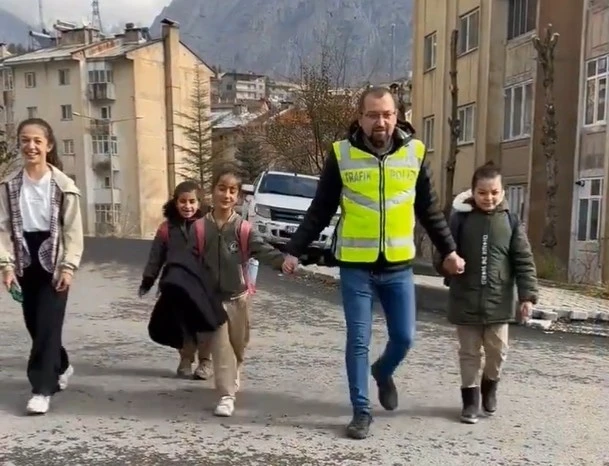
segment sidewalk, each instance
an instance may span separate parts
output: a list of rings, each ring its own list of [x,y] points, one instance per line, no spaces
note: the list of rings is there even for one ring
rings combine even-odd
[[[551,328],[553,324],[558,322],[565,323],[590,322],[609,325],[609,300],[590,297],[568,290],[552,287],[540,286],[540,295],[539,304],[535,308],[533,315],[534,319],[529,323],[530,326],[547,330]],[[335,282],[339,281],[339,269],[314,265],[310,265],[302,268],[305,273],[323,277]],[[442,290],[447,290],[441,277],[425,275],[415,275],[415,285]]]

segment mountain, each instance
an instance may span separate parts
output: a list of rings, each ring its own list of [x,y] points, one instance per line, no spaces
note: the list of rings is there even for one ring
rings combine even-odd
[[[1,8],[0,9],[0,43],[12,43],[26,45],[28,45],[30,26],[26,23],[11,13]]]
[[[154,21],[150,31],[156,34],[160,29],[160,20],[166,17],[179,22],[182,40],[200,54],[207,63],[221,66],[223,70],[250,71],[284,79],[296,75],[302,60],[311,61],[319,57],[320,43],[324,40],[336,44],[334,48],[342,50],[347,43],[348,63],[346,73],[350,82],[359,82],[369,79],[387,81],[390,75],[392,42],[391,36],[392,24],[395,24],[395,77],[404,76],[409,70],[411,43],[411,21],[413,0],[207,0],[173,0]]]

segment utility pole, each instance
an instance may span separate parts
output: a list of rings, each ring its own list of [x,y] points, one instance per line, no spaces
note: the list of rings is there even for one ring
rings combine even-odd
[[[99,30],[99,32],[103,34],[103,26],[101,18],[99,2],[99,0],[92,0],[91,6],[92,8],[92,25]]]
[[[450,116],[448,121],[450,132],[450,141],[448,158],[445,165],[446,174],[444,200],[444,213],[447,219],[449,218],[452,210],[454,179],[457,155],[459,151],[458,146],[458,141],[461,134],[461,123],[458,118],[458,102],[459,90],[458,85],[457,56],[459,33],[457,29],[451,32],[450,47],[450,58],[449,69],[450,83],[449,87],[451,98]]]
[[[139,116],[129,118],[117,119],[112,119],[108,118],[104,119],[81,114],[77,112],[73,112],[73,115],[92,121],[92,125],[96,125],[100,123],[107,125],[108,129],[108,149],[107,153],[109,164],[110,178],[110,203],[111,207],[110,212],[110,219],[113,233],[115,232],[117,223],[116,212],[115,185],[115,180],[113,164],[114,157],[118,154],[114,154],[114,124],[121,122],[138,120],[144,118]]]

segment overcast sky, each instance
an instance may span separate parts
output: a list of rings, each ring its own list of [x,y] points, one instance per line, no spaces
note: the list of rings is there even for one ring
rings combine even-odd
[[[102,22],[110,26],[131,22],[147,26],[150,24],[163,7],[170,3],[170,0],[99,0]],[[91,18],[91,0],[43,0],[43,8],[46,23],[50,26],[57,19],[80,23],[84,19]],[[2,7],[22,18],[29,23],[38,24],[38,0],[0,0]]]

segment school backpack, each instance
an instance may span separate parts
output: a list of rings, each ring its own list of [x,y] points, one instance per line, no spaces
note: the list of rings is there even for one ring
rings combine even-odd
[[[249,240],[252,228],[251,223],[243,219],[239,219],[235,225],[239,246],[242,256],[242,266],[244,278],[248,289],[248,294],[255,294],[255,284],[250,282],[248,270],[250,257]],[[199,218],[194,223],[196,244],[195,249],[198,256],[200,257],[204,254],[205,240],[205,218]],[[164,221],[159,227],[157,234],[161,237],[164,243],[167,244],[169,236],[169,225],[168,221]]]

